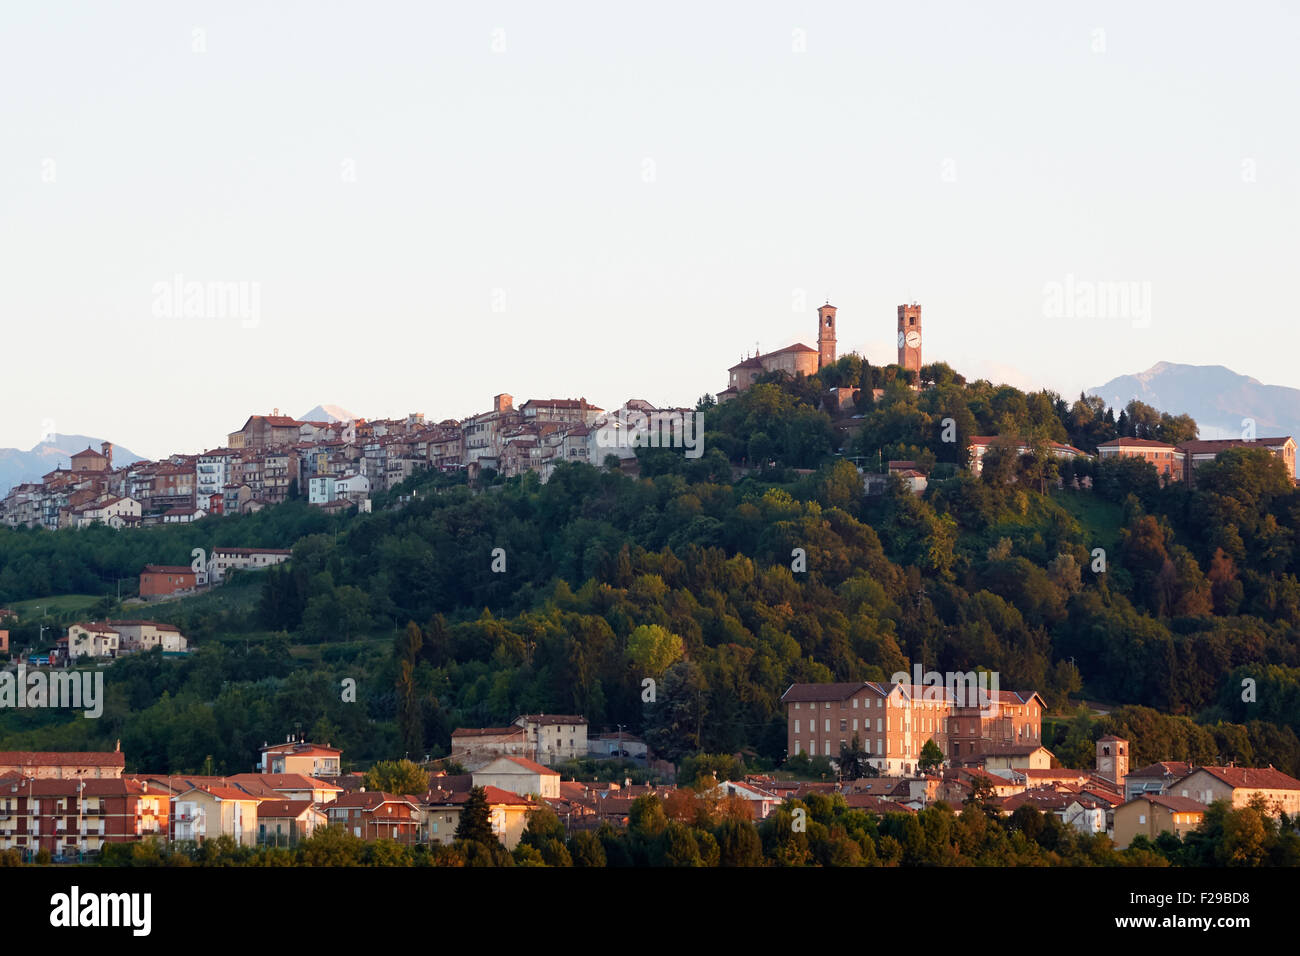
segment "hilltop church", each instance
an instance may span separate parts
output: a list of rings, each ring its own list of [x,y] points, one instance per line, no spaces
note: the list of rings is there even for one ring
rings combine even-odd
[[[818,311],[817,349],[798,343],[767,354],[758,352],[728,369],[729,385],[715,396],[719,403],[729,400],[748,388],[763,374],[778,371],[790,376],[813,374],[836,361],[836,307],[827,302]],[[921,306],[914,304],[898,306],[897,326],[898,365],[919,372],[921,367]]]

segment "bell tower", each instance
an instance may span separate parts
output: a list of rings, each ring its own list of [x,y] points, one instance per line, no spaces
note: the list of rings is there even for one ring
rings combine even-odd
[[[898,334],[897,338],[898,354],[898,365],[904,368],[913,370],[919,374],[922,365],[921,352],[922,343],[921,320],[921,305],[914,304],[898,306]]]
[[[836,314],[837,309],[828,302],[818,309],[818,370],[836,362],[836,334],[835,330]]]
[[[1096,742],[1096,766],[1098,775],[1114,782],[1122,788],[1129,769],[1129,741],[1113,735],[1105,735]]]

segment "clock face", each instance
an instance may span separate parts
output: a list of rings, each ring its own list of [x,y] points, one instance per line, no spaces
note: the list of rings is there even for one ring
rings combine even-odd
[[[906,338],[906,344],[912,348],[917,348],[920,343],[920,333],[914,330],[907,333]]]
[[[905,345],[905,333],[900,330],[898,334],[898,347],[901,348]]]

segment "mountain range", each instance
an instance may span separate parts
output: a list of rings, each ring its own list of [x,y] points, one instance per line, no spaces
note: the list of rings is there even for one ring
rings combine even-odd
[[[88,447],[97,451],[101,449],[103,440],[87,436],[55,434],[26,451],[14,448],[0,449],[0,497],[4,496],[13,485],[39,480],[41,476],[59,467],[69,467],[71,455],[83,451]],[[141,460],[139,456],[120,446],[115,446],[113,450],[113,466],[125,465]]]
[[[1198,422],[1202,439],[1239,437],[1243,430],[1243,419],[1254,419],[1256,437],[1300,436],[1300,389],[1266,384],[1222,366],[1200,366],[1160,362],[1144,372],[1118,377],[1087,392],[1103,398],[1117,412],[1135,398],[1164,412],[1190,415]]]

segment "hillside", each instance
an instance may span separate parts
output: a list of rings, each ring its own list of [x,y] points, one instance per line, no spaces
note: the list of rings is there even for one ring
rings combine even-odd
[[[965,433],[1083,434],[1100,422],[1089,405],[965,380],[938,368],[935,387],[918,392],[889,382],[853,442],[935,462],[923,496],[896,487],[864,497],[860,473],[837,453],[831,418],[804,397],[821,395],[822,382],[759,383],[725,405],[706,408],[705,455],[691,460],[670,449],[642,449],[640,479],[576,463],[561,465],[544,486],[533,474],[472,489],[459,478],[426,471],[376,500],[373,514],[328,517],[298,500],[244,517],[206,519],[200,526],[43,533],[0,530],[0,605],[67,590],[103,594],[146,561],[183,562],[191,547],[224,544],[294,547],[291,563],[259,573],[252,592],[214,593],[158,609],[194,639],[199,653],[173,666],[127,659],[109,671],[135,705],[114,722],[76,721],[25,730],[0,713],[0,746],[76,749],[118,732],[143,764],[194,768],[211,755],[217,767],[246,767],[260,742],[294,726],[338,742],[358,760],[399,752],[446,754],[452,727],[498,725],[526,712],[583,714],[597,728],[622,724],[671,760],[697,753],[742,753],[766,767],[784,762],[787,737],[781,695],[791,683],[886,679],[915,663],[939,671],[996,670],[1003,689],[1036,690],[1055,713],[1082,696],[1116,703],[1110,715],[1057,727],[1047,745],[1067,767],[1092,763],[1095,737],[1111,731],[1133,740],[1133,762],[1176,759],[1300,768],[1300,584],[1300,495],[1268,452],[1241,449],[1202,469],[1197,488],[1161,487],[1147,462],[990,461],[976,479],[942,439],[944,417]],[[24,619],[12,629],[19,647],[38,640],[37,621]],[[358,704],[340,703],[339,680],[357,680]],[[737,479],[733,466],[749,459],[769,463]],[[1245,677],[1258,681],[1257,702],[1241,700]],[[645,678],[657,681],[656,702],[641,699]]]

